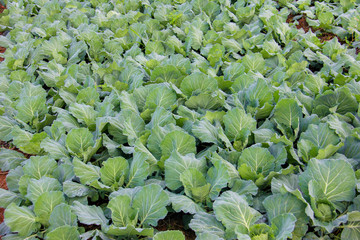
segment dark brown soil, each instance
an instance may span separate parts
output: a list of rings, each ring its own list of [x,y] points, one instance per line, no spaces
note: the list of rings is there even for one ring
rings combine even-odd
[[[324,29],[318,28],[310,27],[306,20],[306,15],[302,15],[302,17],[301,18],[296,21],[298,21],[298,25],[296,25],[296,28],[299,29],[303,29],[305,32],[306,33],[310,30],[314,33],[319,30],[320,34],[318,37],[319,38],[321,42],[328,41],[332,40],[333,38],[337,37],[339,42],[342,44],[346,43],[342,40],[336,35],[332,33],[328,32],[327,33]],[[289,14],[287,19],[286,21],[287,23],[291,23],[294,22],[294,17],[298,15]]]
[[[7,188],[6,180],[7,172],[4,172],[0,171],[0,188],[4,189],[8,189]],[[4,220],[4,209],[2,208],[0,208],[0,222],[1,224]],[[0,142],[0,147],[3,148],[8,148],[8,143],[1,141]],[[0,237],[0,240],[2,239],[1,235]]]
[[[184,214],[182,213],[168,213],[168,215],[163,219],[158,222],[158,226],[154,228],[160,231],[174,230],[178,230],[182,231],[185,236],[185,239],[188,240],[194,240],[196,237],[195,232],[190,229],[185,229],[183,221],[183,218]]]
[[[6,179],[7,173],[8,172],[0,172],[0,188],[5,189],[7,189]],[[3,213],[4,215],[4,209],[2,208],[0,208],[0,223],[2,223],[4,218]],[[1,240],[1,236],[0,238]]]
[[[328,41],[329,41],[336,37],[341,44],[342,44],[346,43],[342,40],[336,35],[332,33],[322,31],[321,35],[317,37],[319,38],[321,42]]]
[[[309,30],[310,29],[313,31],[311,32],[315,32],[313,28],[309,26],[306,20],[306,16],[304,15],[298,20],[299,24],[295,27],[297,27],[297,29],[301,29],[301,28],[307,33]]]
[[[308,24],[306,20],[306,16],[304,14],[299,20],[298,18],[298,23],[300,24],[296,25],[297,30],[298,29],[303,29],[306,33],[310,30],[308,29],[312,29],[313,32],[315,32]],[[294,22],[294,17],[298,16],[297,15],[289,14],[287,19],[286,21],[287,23],[291,23]]]

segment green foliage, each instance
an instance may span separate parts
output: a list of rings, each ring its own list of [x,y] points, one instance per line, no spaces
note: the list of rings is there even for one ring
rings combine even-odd
[[[360,47],[359,0],[322,1],[256,0],[173,0],[130,1],[110,0],[33,0],[0,1],[8,7],[0,16],[0,31],[7,30],[0,38],[0,45],[7,50],[0,54],[4,60],[0,64],[0,140],[10,143],[10,149],[0,149],[0,170],[9,171],[6,179],[9,190],[0,189],[0,206],[5,208],[5,222],[0,228],[3,239],[169,239],[184,240],[184,234],[177,230],[159,232],[155,229],[167,215],[175,213],[184,214],[184,227],[194,230],[199,240],[218,239],[274,240],[299,239],[360,239],[359,191],[360,167],[360,59],[357,52]]]

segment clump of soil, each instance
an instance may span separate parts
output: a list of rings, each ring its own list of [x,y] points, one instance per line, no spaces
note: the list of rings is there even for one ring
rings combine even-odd
[[[6,49],[7,48],[1,47],[0,48],[0,53],[4,53]],[[0,57],[0,61],[1,63],[4,59],[5,58]],[[2,35],[1,33],[0,35]]]
[[[336,37],[341,44],[342,44],[346,43],[342,40],[336,35],[332,33],[328,32],[326,32],[320,29],[321,31],[321,35],[317,37],[319,38],[321,42],[328,41],[329,41]]]
[[[168,215],[163,219],[158,222],[158,226],[154,228],[159,231],[176,230],[182,231],[185,236],[185,240],[194,240],[196,237],[195,232],[191,229],[185,229],[184,223],[183,221],[183,217],[188,215],[181,213],[176,213],[172,212],[174,213],[168,213]]]
[[[306,20],[306,15],[302,15],[300,19],[296,20],[298,21],[298,24],[296,26],[297,29],[303,29],[305,32],[306,33],[310,30],[314,33],[319,30],[320,34],[318,37],[319,38],[321,42],[328,41],[329,41],[336,37],[341,44],[342,44],[346,43],[342,40],[336,35],[325,30],[321,28],[310,27]],[[294,22],[294,18],[300,15],[297,15],[289,14],[287,19],[286,21],[287,23],[291,23]]]
[[[309,30],[310,29],[314,32],[315,32],[313,28],[309,26],[309,25],[306,20],[306,16],[304,15],[303,14],[301,18],[296,21],[298,21],[298,25],[296,25],[297,30],[298,29],[303,29],[306,34]],[[287,19],[286,22],[288,23],[292,23],[294,22],[294,18],[300,15],[297,15],[289,14]]]
[[[1,172],[0,170],[0,188],[8,190],[7,186],[6,181],[7,172]],[[2,223],[4,219],[4,209],[2,208],[0,208],[0,223]],[[1,240],[1,235],[0,238]]]
[[[310,29],[313,31],[311,32],[315,32],[313,28],[309,26],[309,25],[306,20],[306,16],[304,15],[298,20],[299,24],[295,27],[297,27],[297,29],[301,29],[301,28],[307,33],[309,30]]]

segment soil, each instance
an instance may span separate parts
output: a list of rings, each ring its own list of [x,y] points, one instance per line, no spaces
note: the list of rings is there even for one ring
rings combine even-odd
[[[314,33],[318,31],[320,32],[319,36],[317,37],[319,38],[321,42],[328,41],[329,41],[336,37],[341,44],[342,44],[346,43],[336,35],[332,33],[328,32],[327,33],[324,29],[312,27],[310,26],[309,25],[306,20],[306,15],[302,15],[302,17],[301,18],[296,21],[298,21],[298,25],[296,25],[296,28],[299,29],[303,29],[305,32],[306,33],[310,30]],[[299,16],[297,15],[289,14],[287,19],[286,21],[287,23],[291,23],[294,22],[294,17]]]
[[[7,190],[7,186],[6,181],[7,172],[0,172],[0,188],[5,189]],[[4,218],[3,213],[4,215],[4,209],[2,208],[0,208],[0,223],[2,223]],[[0,238],[1,240],[1,235]]]
[[[180,213],[176,213],[172,212],[174,213],[168,213],[168,215],[163,219],[158,222],[158,226],[154,228],[159,231],[173,230],[177,230],[182,231],[185,236],[185,240],[194,240],[196,237],[195,232],[191,229],[189,228],[185,228],[183,220],[183,216],[187,216],[187,214]]]
[[[310,29],[314,32],[316,32],[312,30],[315,30],[311,28],[308,24],[306,20],[306,16],[305,15],[301,15],[303,16],[299,19],[298,20],[298,25],[296,25],[297,30],[298,29],[303,29],[306,34],[309,30]],[[289,23],[293,23],[294,21],[294,17],[299,16],[297,15],[289,14],[287,19],[286,22]]]
[[[313,28],[309,26],[309,25],[306,20],[306,16],[303,15],[298,21],[299,23],[296,27],[298,28],[296,29],[301,29],[301,28],[307,33],[309,30],[310,29],[313,31],[311,32],[315,32]]]
[[[321,30],[322,32],[320,36],[317,37],[319,38],[321,42],[328,41],[329,41],[336,37],[337,38],[339,43],[343,44],[346,43],[342,40],[336,35],[332,33],[326,32]]]
[[[0,188],[8,190],[7,186],[6,181],[7,172],[0,171]],[[0,208],[0,223],[2,223],[4,219],[4,209],[2,208]],[[5,148],[9,149],[9,144],[5,142],[1,141],[0,142],[0,148]],[[2,239],[1,235],[0,237],[0,240]]]

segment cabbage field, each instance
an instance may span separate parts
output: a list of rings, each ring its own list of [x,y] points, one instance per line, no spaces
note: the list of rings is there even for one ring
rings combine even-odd
[[[0,207],[5,208],[4,222],[0,224],[0,234],[3,240],[86,240],[91,239],[218,240],[222,239],[256,240],[325,239],[360,240],[360,21],[360,0],[315,1],[311,0],[7,0],[0,0],[6,8],[0,15],[0,46],[5,48],[0,66],[0,170],[6,174],[7,189],[0,189]]]

